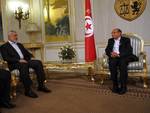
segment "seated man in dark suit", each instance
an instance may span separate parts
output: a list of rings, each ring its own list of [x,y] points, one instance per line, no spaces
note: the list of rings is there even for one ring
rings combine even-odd
[[[2,69],[0,69],[0,107],[10,108],[14,108],[16,106],[10,102],[10,87],[11,77],[10,72]]]
[[[17,33],[14,31],[10,31],[8,34],[8,42],[7,42],[1,46],[1,51],[3,59],[8,62],[8,66],[10,70],[11,71],[15,69],[18,69],[20,73],[20,78],[23,83],[25,90],[25,95],[33,98],[37,98],[38,97],[36,93],[31,89],[32,82],[29,76],[29,68],[33,68],[34,69],[37,76],[38,86],[38,91],[46,92],[50,92],[50,90],[46,87],[44,83],[45,79],[45,75],[41,61],[37,60],[34,60],[30,59],[34,56],[29,52],[26,50],[22,44],[17,42]]]
[[[117,28],[112,31],[112,39],[111,37],[108,41],[108,44],[105,50],[106,53],[109,58],[109,69],[111,74],[111,78],[113,82],[113,85],[112,92],[122,94],[126,93],[127,89],[127,82],[128,74],[127,69],[128,63],[134,61],[138,60],[138,59],[132,52],[132,48],[130,43],[130,39],[125,37],[122,37],[122,31],[119,29]],[[118,80],[118,68],[120,72],[120,80]]]

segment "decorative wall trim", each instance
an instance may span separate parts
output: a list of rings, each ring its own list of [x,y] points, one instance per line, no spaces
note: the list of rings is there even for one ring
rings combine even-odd
[[[45,56],[44,54],[45,60],[46,61],[60,60],[59,59],[58,57],[57,54],[62,46],[62,44],[48,44],[44,46],[45,52]],[[84,43],[82,42],[78,42],[74,43],[70,43],[75,49],[77,53],[77,60],[84,60]],[[106,45],[105,43],[101,44],[103,43],[97,43],[96,49],[97,51],[97,57],[102,57],[103,54],[105,50]],[[149,62],[150,57],[149,53],[150,54],[149,50],[150,46],[150,43],[147,42],[145,45],[145,50],[143,51],[146,51],[147,55],[147,59],[149,67],[150,65],[150,60]]]
[[[80,47],[78,46],[83,47],[84,47],[84,42],[82,41],[78,42],[80,41],[72,43],[70,42],[64,42],[63,44],[61,43],[45,43],[45,48],[49,48],[49,49],[53,48],[57,48],[62,46],[66,44],[69,44],[74,46],[75,47]],[[105,48],[107,43],[108,42],[103,42],[105,43],[96,43],[96,47],[99,48]],[[150,46],[150,42],[146,42],[145,41],[144,46]]]
[[[150,46],[150,42],[144,42],[144,46]]]
[[[7,29],[8,24],[7,20],[8,20],[7,12],[8,14],[7,10],[8,12],[8,8],[6,4],[6,0],[1,0],[1,5],[0,3],[1,7],[2,13],[2,18],[3,32],[3,40],[7,40],[7,35],[8,27]]]

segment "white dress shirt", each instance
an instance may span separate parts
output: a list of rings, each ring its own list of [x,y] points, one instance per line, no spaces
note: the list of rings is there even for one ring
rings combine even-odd
[[[24,59],[23,53],[21,51],[16,42],[8,41],[11,45],[16,51],[20,57],[20,59]]]
[[[119,39],[114,39],[115,42],[114,43],[113,52],[117,52],[115,53],[120,54],[119,50],[120,42],[120,38],[122,37],[117,38]]]

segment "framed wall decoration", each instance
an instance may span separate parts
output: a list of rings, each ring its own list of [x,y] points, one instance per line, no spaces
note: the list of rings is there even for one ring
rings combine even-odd
[[[68,0],[43,0],[44,9],[43,10],[44,15],[45,31],[45,41],[48,42],[58,42],[71,41],[70,28],[69,13],[69,9]]]

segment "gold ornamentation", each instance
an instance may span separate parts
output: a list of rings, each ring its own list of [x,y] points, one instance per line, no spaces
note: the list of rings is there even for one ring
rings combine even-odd
[[[95,72],[95,66],[94,62],[78,62],[78,63],[76,62],[72,63],[68,63],[54,62],[45,62],[44,65],[46,72],[49,73],[51,71],[56,72],[54,71],[67,72],[74,72],[78,70],[79,70],[80,73],[82,69],[85,70],[87,70],[87,74],[89,75],[91,80],[94,81],[95,79],[94,80]]]
[[[29,19],[29,10],[25,12],[23,12],[23,8],[22,7],[18,7],[17,11],[16,9],[15,12],[15,19],[17,19],[19,23],[19,29],[21,29],[21,20],[25,20]]]
[[[143,13],[146,7],[147,0],[115,0],[115,4],[114,7],[117,14],[122,18],[129,21],[135,20],[137,18]]]

